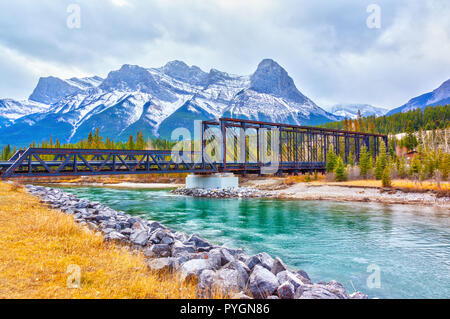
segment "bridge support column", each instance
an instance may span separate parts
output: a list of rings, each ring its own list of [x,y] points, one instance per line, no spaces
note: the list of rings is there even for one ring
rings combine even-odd
[[[238,188],[238,177],[231,173],[218,173],[211,175],[195,175],[191,174],[186,177],[186,188],[220,189],[223,188]]]

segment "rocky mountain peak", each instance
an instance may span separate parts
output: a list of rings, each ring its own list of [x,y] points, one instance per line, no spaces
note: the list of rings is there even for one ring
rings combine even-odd
[[[162,66],[162,71],[173,78],[192,84],[197,85],[204,85],[207,78],[208,74],[200,69],[199,67],[195,66],[189,66],[182,61],[175,60],[168,62],[163,68]]]
[[[288,75],[287,71],[272,59],[264,59],[259,64],[256,71],[251,76],[251,89],[257,92],[262,93],[271,94],[280,97],[286,98],[296,102],[303,103],[308,99],[301,93],[297,89],[292,78]]]
[[[78,87],[74,86],[59,78],[51,76],[47,77],[42,77],[40,78],[36,87],[30,96],[29,99],[33,101],[42,103],[47,104],[52,104],[58,101],[64,97],[72,94],[78,91],[79,89]]]

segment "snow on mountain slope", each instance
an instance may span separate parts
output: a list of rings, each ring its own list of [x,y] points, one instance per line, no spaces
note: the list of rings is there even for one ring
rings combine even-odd
[[[250,76],[242,76],[230,74],[215,69],[205,72],[195,66],[189,66],[181,61],[173,61],[160,68],[145,68],[134,65],[123,65],[120,69],[111,71],[105,79],[98,77],[62,80],[54,77],[41,78],[29,100],[42,102],[44,106],[34,112],[25,112],[22,117],[17,116],[13,123],[0,124],[0,145],[6,143],[15,143],[19,146],[49,138],[50,134],[62,142],[74,142],[85,137],[92,130],[99,128],[103,135],[118,140],[126,140],[130,134],[136,135],[136,131],[141,130],[148,136],[170,137],[172,130],[178,127],[186,127],[192,131],[193,121],[217,118],[224,116],[257,119],[267,121],[311,125],[340,119],[323,110],[299,91],[285,70],[273,60],[266,59],[259,64],[256,71]]]
[[[250,79],[249,87],[236,94],[224,112],[224,116],[274,122],[287,123],[301,125],[310,125],[319,124],[328,121],[334,121],[339,119],[339,118],[325,111],[319,107],[312,101],[301,93],[296,87],[293,80],[283,68],[273,60],[265,59],[259,64],[257,69]]]
[[[358,115],[358,109],[360,112],[362,117],[370,116],[374,115],[377,116],[381,116],[387,113],[388,109],[377,107],[367,104],[338,104],[331,107],[331,113],[338,116],[350,119],[356,119]]]
[[[63,98],[67,96],[71,95],[77,92],[98,86],[102,82],[101,78],[96,76],[89,78],[73,78],[65,80],[51,76],[49,77],[42,77],[40,78],[36,87],[31,95],[30,94],[29,100],[46,104],[51,104],[55,103],[59,101]]]
[[[388,115],[393,114],[400,112],[404,113],[418,108],[423,109],[429,106],[443,105],[450,104],[450,79],[449,79],[436,89],[431,92],[426,93],[419,96],[411,99],[405,104],[388,112]]]
[[[32,113],[36,113],[46,111],[49,107],[48,105],[37,102],[27,100],[23,101],[18,101],[11,99],[4,99],[0,101],[0,114],[1,116],[10,120],[14,120],[24,116]]]

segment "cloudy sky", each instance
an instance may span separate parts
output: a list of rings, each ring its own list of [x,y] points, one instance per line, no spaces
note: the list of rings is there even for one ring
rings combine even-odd
[[[97,75],[104,77],[110,70],[117,69],[123,64],[135,64],[147,67],[158,67],[173,59],[182,60],[191,65],[196,65],[207,71],[212,68],[236,74],[251,74],[263,58],[272,58],[284,67],[293,78],[300,91],[322,106],[338,103],[366,103],[389,108],[399,106],[412,97],[434,89],[450,77],[450,0],[400,0],[392,1],[370,0],[317,0],[313,1],[285,0],[117,0],[76,1],[54,0],[0,0],[0,98],[27,98],[41,76],[52,75],[62,77]],[[380,10],[380,20],[372,20],[374,16],[370,4],[376,4]],[[367,22],[369,16],[371,22],[380,21],[380,28],[369,28]],[[80,22],[78,26],[73,4],[80,9]]]

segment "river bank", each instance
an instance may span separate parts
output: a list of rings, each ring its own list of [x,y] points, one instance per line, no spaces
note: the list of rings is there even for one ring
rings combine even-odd
[[[154,271],[172,271],[179,274],[184,281],[194,280],[198,282],[198,291],[202,297],[208,297],[212,291],[221,291],[229,294],[236,293],[234,297],[245,298],[251,297],[260,298],[298,298],[302,299],[311,298],[366,298],[367,296],[358,292],[351,294],[347,293],[342,285],[335,281],[312,283],[305,271],[288,269],[281,259],[272,257],[264,252],[249,256],[243,250],[215,245],[194,234],[189,235],[183,232],[175,231],[155,221],[150,221],[118,211],[113,210],[99,203],[88,201],[62,191],[44,187],[28,186],[29,191],[36,196],[40,197],[43,202],[72,216],[79,223],[103,234],[105,240],[117,242],[143,252],[149,258],[148,267]]]
[[[174,189],[185,186],[184,184],[178,183],[142,183],[130,182],[108,183],[104,183],[82,182],[61,182],[59,183],[43,183],[43,185],[67,186],[79,186],[102,187],[115,188],[138,189]],[[40,183],[34,183],[38,185]]]
[[[196,286],[192,284],[182,284],[174,274],[155,273],[148,269],[144,254],[137,251],[132,251],[125,247],[106,243],[101,235],[90,230],[75,222],[71,214],[63,214],[60,210],[51,209],[41,203],[37,197],[31,195],[23,188],[13,184],[0,182],[0,241],[2,245],[0,252],[0,298],[5,299],[64,299],[68,298],[99,299],[148,298],[152,299],[169,298],[196,298]]]
[[[450,209],[450,197],[440,197],[431,192],[423,193],[409,192],[409,193],[398,190],[388,189],[382,189],[366,187],[356,187],[325,185],[313,185],[306,183],[298,183],[282,189],[270,190],[261,189],[254,187],[241,187],[234,189],[193,189],[179,188],[171,192],[180,195],[184,195],[197,197],[218,198],[253,198],[284,199],[310,201],[322,200],[340,202],[372,202],[386,204],[418,205],[431,206]]]
[[[250,198],[287,199],[309,201],[322,200],[345,202],[370,202],[386,204],[396,204],[432,206],[450,209],[450,199],[448,187],[448,183],[443,183],[442,187],[443,191],[436,191],[436,186],[430,183],[423,184],[419,183],[410,189],[403,187],[382,188],[379,181],[356,181],[344,183],[326,182],[308,182],[286,183],[286,178],[268,177],[263,179],[247,178],[240,180],[240,188],[234,191],[228,190],[203,190],[193,191],[183,190],[184,184],[178,180],[170,182],[147,182],[143,183],[126,181],[126,182],[107,183],[97,182],[63,182],[51,184],[45,183],[46,186],[77,186],[100,187],[128,189],[180,189],[176,194],[189,195],[199,197],[222,198],[231,198],[235,197]],[[394,185],[404,186],[406,181],[394,181]]]

